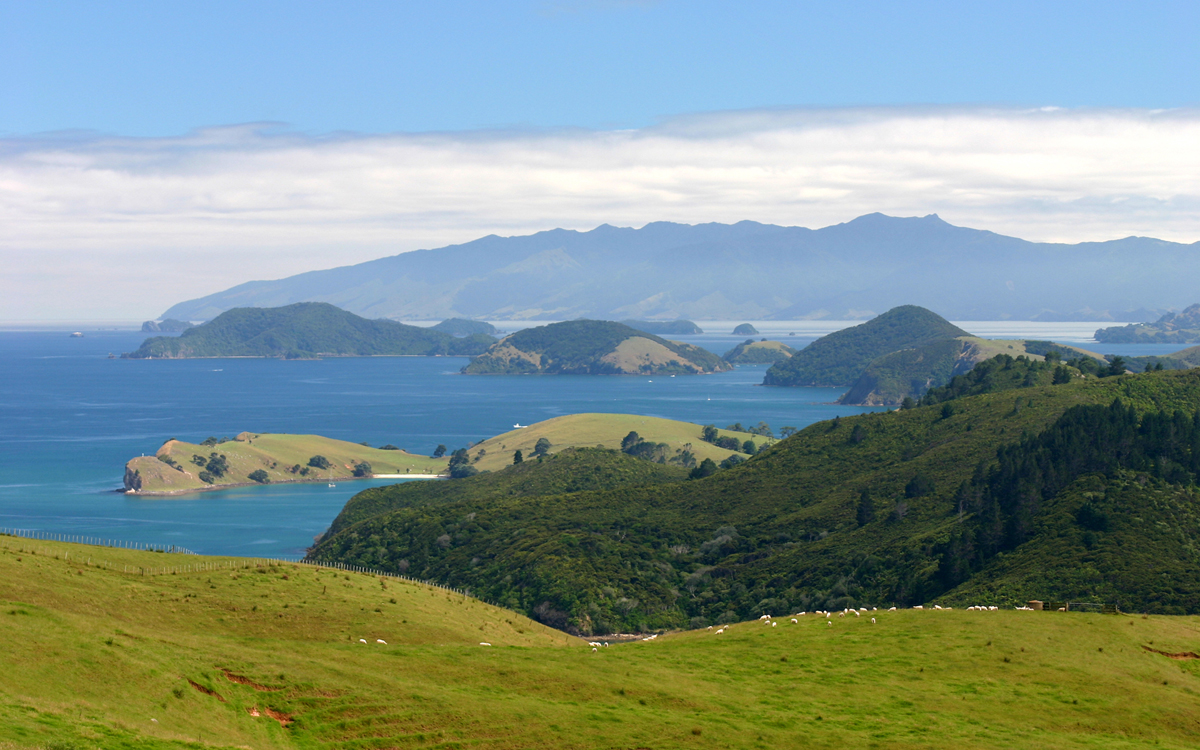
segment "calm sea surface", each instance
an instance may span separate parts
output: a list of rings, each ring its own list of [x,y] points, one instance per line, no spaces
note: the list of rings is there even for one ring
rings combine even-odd
[[[576,412],[636,413],[717,425],[765,421],[777,429],[870,410],[833,405],[841,390],[759,388],[765,367],[741,367],[730,373],[676,378],[515,376],[468,377],[457,374],[465,358],[380,358],[285,361],[248,359],[156,361],[108,359],[108,354],[134,350],[146,336],[138,332],[84,330],[85,338],[69,338],[66,330],[0,331],[0,526],[183,546],[202,553],[281,557],[301,555],[355,491],[396,480],[341,481],[335,489],[322,484],[265,486],[211,492],[171,499],[139,499],[118,494],[125,460],[153,452],[169,437],[194,441],[246,431],[317,434],[376,445],[392,443],[414,452],[429,453],[441,442],[454,449],[524,424]],[[1166,354],[1184,346],[1099,347],[1089,340],[1095,324],[967,323],[959,324],[978,335],[1051,339],[1113,354]],[[761,335],[799,348],[845,322],[755,322]],[[735,323],[706,322],[704,336],[678,337],[722,354],[746,337],[727,335]]]

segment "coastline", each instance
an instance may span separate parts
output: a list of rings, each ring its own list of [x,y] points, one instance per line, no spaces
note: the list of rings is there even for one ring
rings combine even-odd
[[[114,492],[137,497],[172,497],[218,490],[247,487],[289,484],[316,484],[333,482],[354,481],[373,479],[441,479],[448,478],[448,475],[432,474],[374,474],[369,476],[359,477],[350,475],[315,479],[299,479],[283,481],[276,481],[265,484],[254,482],[243,482],[214,485],[203,487],[174,490],[150,490],[146,491],[130,490],[122,488],[114,490]]]

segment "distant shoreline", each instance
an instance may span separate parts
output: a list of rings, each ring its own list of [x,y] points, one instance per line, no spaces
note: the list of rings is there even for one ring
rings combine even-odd
[[[139,497],[170,497],[196,493],[243,487],[265,486],[289,484],[313,484],[374,479],[441,479],[448,478],[448,475],[432,474],[374,474],[366,477],[346,476],[331,477],[312,479],[298,479],[282,481],[275,481],[264,484],[255,482],[243,482],[213,485],[203,487],[174,490],[147,491],[129,490],[122,488],[113,491],[117,493]]]

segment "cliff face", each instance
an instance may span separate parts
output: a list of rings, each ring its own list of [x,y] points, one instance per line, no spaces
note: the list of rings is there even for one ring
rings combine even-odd
[[[124,479],[123,483],[125,491],[139,491],[142,487],[142,479],[139,471],[127,464],[125,468]]]

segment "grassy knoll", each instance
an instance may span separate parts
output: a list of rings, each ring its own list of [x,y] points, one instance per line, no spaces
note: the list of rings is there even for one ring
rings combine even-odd
[[[153,455],[133,459],[126,464],[126,489],[136,488],[139,493],[183,492],[253,483],[249,475],[256,471],[264,472],[269,482],[324,481],[353,478],[356,465],[366,462],[374,474],[436,474],[445,471],[448,459],[436,459],[396,450],[383,450],[314,435],[266,434],[241,433],[235,439],[214,445],[198,445],[170,439]],[[224,475],[217,476],[208,465],[214,455],[226,457]],[[323,456],[331,466],[324,468],[309,465],[313,456]],[[207,471],[211,477],[211,484],[202,480],[199,473]]]
[[[483,451],[483,455],[473,464],[480,470],[499,470],[512,463],[514,451],[521,450],[525,457],[531,456],[539,438],[550,440],[552,453],[568,447],[594,447],[599,445],[612,449],[620,449],[622,439],[634,430],[646,441],[668,444],[670,452],[691,450],[698,463],[709,457],[717,464],[736,453],[701,440],[701,426],[687,422],[638,415],[585,413],[553,418],[485,440],[469,451],[473,460]],[[718,429],[721,436],[733,436],[742,442],[751,438],[760,449],[770,442],[766,437]]]
[[[121,572],[121,566],[243,562],[0,538],[0,614],[5,640],[0,663],[0,748],[382,748],[386,747],[627,748],[927,747],[949,743],[999,749],[1029,742],[1045,748],[1195,747],[1200,740],[1194,705],[1200,688],[1200,661],[1171,659],[1142,647],[1173,653],[1198,650],[1200,618],[1020,612],[914,611],[872,612],[860,617],[778,619],[776,628],[757,622],[738,623],[720,635],[704,629],[593,651],[584,643],[503,610],[415,584],[293,565],[142,577]]]

